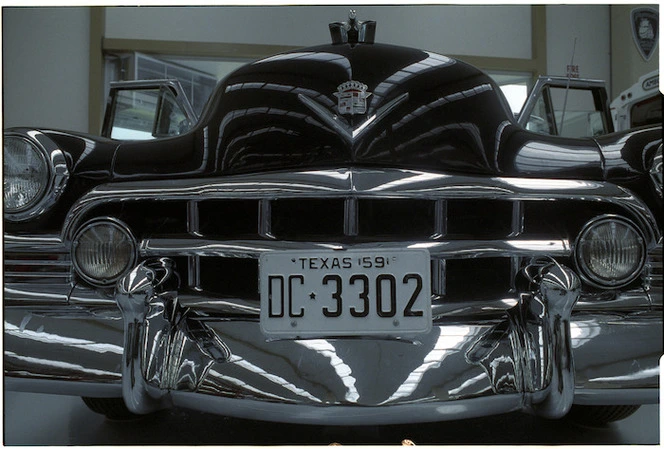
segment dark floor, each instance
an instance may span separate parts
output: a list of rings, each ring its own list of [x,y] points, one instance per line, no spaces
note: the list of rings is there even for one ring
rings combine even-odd
[[[566,421],[548,421],[518,413],[478,419],[411,425],[343,427],[279,424],[229,418],[181,409],[166,411],[132,422],[112,422],[88,410],[80,398],[63,396],[10,392],[4,392],[4,443],[10,445],[41,445],[154,444],[193,445],[204,444],[227,445],[327,445],[331,443],[397,445],[406,437],[419,445],[472,444],[658,444],[660,437],[659,405],[644,406],[635,414],[625,420],[602,427],[582,427]]]

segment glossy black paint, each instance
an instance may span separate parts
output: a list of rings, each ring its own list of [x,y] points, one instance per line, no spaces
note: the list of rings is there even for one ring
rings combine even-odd
[[[63,200],[51,216],[57,221],[84,191],[99,183],[135,179],[167,179],[216,176],[260,171],[358,166],[400,167],[441,172],[504,176],[604,179],[628,186],[661,206],[661,200],[648,191],[647,162],[661,142],[661,128],[610,134],[600,138],[571,139],[532,133],[517,125],[499,88],[486,74],[463,62],[425,51],[380,44],[342,44],[320,46],[277,55],[246,65],[222,80],[193,131],[181,136],[153,141],[123,142],[80,134],[44,130],[67,154],[72,179]],[[336,92],[339,85],[351,79],[368,85],[367,111],[363,114],[343,115],[338,113]]]

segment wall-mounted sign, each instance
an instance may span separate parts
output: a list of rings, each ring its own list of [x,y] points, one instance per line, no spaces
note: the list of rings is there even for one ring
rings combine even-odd
[[[650,8],[636,8],[631,11],[631,16],[632,32],[635,43],[639,52],[644,59],[648,61],[654,52],[658,42],[659,19],[657,10]]]
[[[580,76],[579,65],[575,65],[571,64],[567,66],[567,70],[566,74],[568,78],[580,78]]]

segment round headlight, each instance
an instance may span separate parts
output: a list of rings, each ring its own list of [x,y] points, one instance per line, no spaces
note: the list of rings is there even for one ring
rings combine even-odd
[[[43,196],[47,188],[50,179],[49,166],[44,153],[36,144],[23,137],[15,136],[5,136],[3,148],[3,163],[4,211],[9,214],[23,211],[35,205]]]
[[[75,235],[72,246],[72,257],[74,265],[79,275],[87,281],[95,285],[104,286],[112,284],[132,268],[136,259],[136,245],[134,237],[126,226],[118,220],[108,219],[98,219],[86,223]]]
[[[614,288],[626,285],[635,279],[640,273],[644,265],[646,256],[645,241],[635,225],[625,218],[610,216],[593,220],[586,225],[578,237],[576,245],[576,259],[583,278],[591,284],[599,287]]]

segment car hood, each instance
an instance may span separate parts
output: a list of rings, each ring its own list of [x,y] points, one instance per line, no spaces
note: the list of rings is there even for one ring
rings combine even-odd
[[[359,166],[374,166],[492,175],[578,178],[583,177],[601,179],[605,176],[601,146],[593,139],[568,139],[531,133],[517,125],[498,86],[483,72],[458,60],[430,52],[381,44],[342,44],[316,47],[280,54],[246,65],[233,73],[220,83],[193,131],[177,138],[138,143],[125,142],[118,147],[113,162],[113,179],[214,176],[263,171]]]

